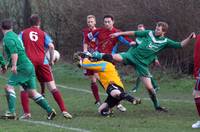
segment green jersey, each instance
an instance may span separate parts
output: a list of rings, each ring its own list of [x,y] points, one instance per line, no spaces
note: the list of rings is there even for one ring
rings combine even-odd
[[[140,44],[135,48],[130,48],[128,52],[136,59],[142,63],[146,65],[149,65],[156,57],[158,52],[167,47],[176,48],[181,48],[181,44],[180,42],[176,42],[165,37],[161,37],[157,36],[154,35],[154,31],[148,30],[144,30],[146,31],[135,31],[135,36],[141,38],[142,38],[141,44]]]
[[[18,54],[17,66],[21,64],[27,63],[31,63],[27,56],[26,55],[24,47],[22,41],[19,39],[17,34],[12,31],[10,31],[6,33],[3,39],[3,48],[7,55],[7,60],[10,61],[11,61],[11,55],[16,53],[17,54]]]
[[[35,71],[33,66],[31,62],[26,55],[25,52],[22,41],[20,41],[17,34],[12,31],[10,31],[6,33],[3,39],[3,46],[5,53],[6,51],[8,62],[9,60],[11,65],[11,55],[14,54],[18,54],[17,65],[17,74],[11,74],[9,78],[7,83],[12,86],[21,85],[28,88],[28,89],[32,89],[36,88],[35,77]]]

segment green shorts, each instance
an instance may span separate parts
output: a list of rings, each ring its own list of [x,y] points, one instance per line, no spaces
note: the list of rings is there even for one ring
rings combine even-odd
[[[12,72],[11,76],[10,76],[8,81],[7,84],[13,86],[21,85],[22,87],[26,89],[26,88],[29,89],[35,89],[36,87],[36,80],[35,71],[33,65],[30,63],[23,63],[25,64],[18,65],[17,68],[17,74],[13,74]]]
[[[138,76],[141,77],[152,77],[152,76],[149,70],[148,65],[146,65],[142,63],[136,58],[131,54],[128,52],[124,52],[120,53],[120,55],[122,58],[125,64],[134,66],[135,69]]]

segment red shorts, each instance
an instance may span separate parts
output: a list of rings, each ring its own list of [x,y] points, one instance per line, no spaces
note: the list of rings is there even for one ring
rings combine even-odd
[[[51,71],[51,69],[50,65],[46,64],[41,64],[37,65],[39,64],[34,64],[36,75],[39,82],[49,82],[54,80],[53,75]]]
[[[95,72],[91,70],[84,70],[84,75],[86,76],[90,76],[94,75]]]

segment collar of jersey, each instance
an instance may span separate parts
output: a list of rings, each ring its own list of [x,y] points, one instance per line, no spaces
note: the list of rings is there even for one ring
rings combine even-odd
[[[152,31],[151,32],[150,30],[149,35],[151,39],[154,43],[160,43],[158,44],[163,43],[167,42],[167,41],[166,37],[164,40],[156,40],[156,39]]]

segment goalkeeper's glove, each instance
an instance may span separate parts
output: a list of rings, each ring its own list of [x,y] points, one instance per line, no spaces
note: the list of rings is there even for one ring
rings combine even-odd
[[[92,53],[92,58],[94,58],[100,60],[102,59],[103,54],[97,51],[96,51]]]

